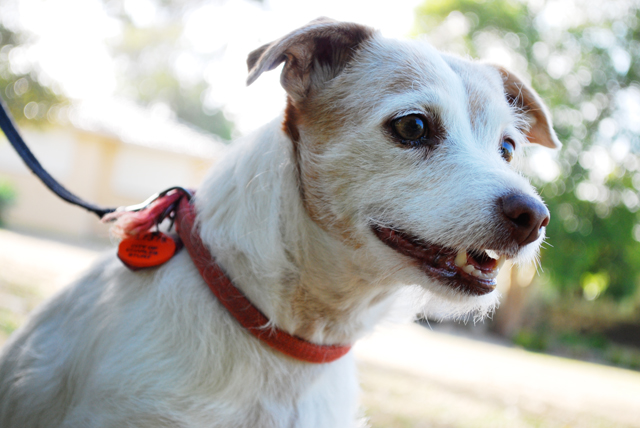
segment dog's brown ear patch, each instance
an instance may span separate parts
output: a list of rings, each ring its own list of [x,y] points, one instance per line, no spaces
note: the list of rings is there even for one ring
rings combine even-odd
[[[511,104],[522,110],[529,120],[530,124],[530,128],[527,132],[527,136],[530,142],[542,145],[551,148],[560,148],[562,145],[558,139],[552,125],[550,114],[542,101],[536,92],[514,74],[499,66],[494,66],[501,74],[507,99]]]
[[[281,84],[294,101],[300,101],[306,97],[325,82],[337,76],[352,57],[355,50],[362,42],[370,38],[374,33],[373,29],[359,24],[338,22],[327,18],[320,18],[282,38],[261,47],[254,51],[248,56],[247,63],[249,69],[248,86],[252,83],[264,72],[276,68],[280,63],[286,62],[281,77]]]

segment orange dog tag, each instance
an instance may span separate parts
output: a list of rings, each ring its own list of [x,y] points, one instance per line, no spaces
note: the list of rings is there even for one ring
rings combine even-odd
[[[125,265],[132,270],[136,270],[158,266],[168,261],[176,253],[176,243],[172,238],[162,233],[156,232],[148,232],[140,235],[122,240],[119,245],[118,250],[118,256]]]

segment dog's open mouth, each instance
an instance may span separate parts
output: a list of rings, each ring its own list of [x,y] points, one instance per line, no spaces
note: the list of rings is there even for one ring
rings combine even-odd
[[[400,253],[410,257],[417,261],[422,269],[431,277],[457,290],[476,295],[484,295],[494,290],[497,284],[496,279],[500,269],[507,257],[487,249],[473,249],[457,250],[424,242],[403,232],[390,228],[378,226],[372,226],[373,230],[380,240],[388,246]]]

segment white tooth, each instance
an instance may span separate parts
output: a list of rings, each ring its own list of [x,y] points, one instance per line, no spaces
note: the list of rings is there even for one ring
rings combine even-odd
[[[495,269],[485,274],[486,279],[494,279],[498,276],[499,272],[499,269]]]
[[[506,256],[503,255],[498,259],[497,268],[496,270],[499,270],[504,264],[506,260]]]
[[[466,250],[459,250],[456,256],[455,261],[455,265],[458,267],[462,267],[466,265],[467,261],[467,254]]]
[[[481,279],[489,280],[494,279],[496,278],[499,272],[497,269],[485,273],[478,270],[474,270],[471,274],[471,275]]]
[[[478,270],[475,270],[470,273],[470,274],[475,277],[482,279],[485,279],[485,274]]]
[[[465,273],[472,274],[473,274],[474,271],[477,271],[474,266],[470,265],[465,265],[462,269]]]
[[[494,251],[492,250],[486,249],[485,251],[488,256],[493,259],[499,259],[500,256]]]

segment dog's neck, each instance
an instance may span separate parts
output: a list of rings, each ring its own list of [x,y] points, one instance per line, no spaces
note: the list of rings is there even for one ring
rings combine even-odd
[[[293,152],[293,144],[281,130],[280,120],[276,120],[254,134],[237,141],[199,189],[198,194],[207,196],[198,199],[197,206],[203,239],[236,286],[278,327],[301,338],[320,344],[351,344],[387,313],[393,300],[391,288],[372,284],[365,269],[354,261],[353,250],[327,233],[309,217],[302,204]]]

